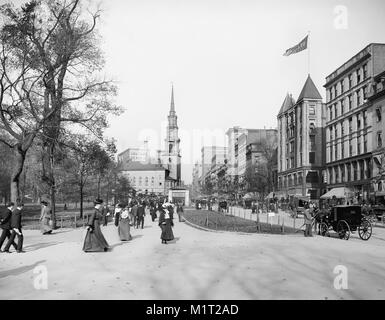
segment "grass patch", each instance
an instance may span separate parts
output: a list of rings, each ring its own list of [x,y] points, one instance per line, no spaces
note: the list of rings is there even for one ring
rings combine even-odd
[[[243,232],[248,233],[284,234],[294,234],[297,230],[290,227],[285,226],[283,230],[281,226],[275,225],[271,225],[266,223],[260,222],[258,226],[257,221],[253,221],[233,216],[226,214],[226,215],[214,211],[198,210],[188,210],[190,211],[185,211],[183,215],[185,219],[194,224],[203,227],[214,230],[223,231]]]

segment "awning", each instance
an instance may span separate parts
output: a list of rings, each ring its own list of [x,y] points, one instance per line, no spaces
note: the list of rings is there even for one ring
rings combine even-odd
[[[255,199],[257,197],[252,193],[248,193],[244,195],[243,198],[245,200]]]
[[[337,187],[339,188],[334,188],[329,191],[325,194],[320,197],[320,199],[331,199],[334,197],[338,199],[344,198],[348,198],[354,196],[354,192],[350,189],[346,187]]]

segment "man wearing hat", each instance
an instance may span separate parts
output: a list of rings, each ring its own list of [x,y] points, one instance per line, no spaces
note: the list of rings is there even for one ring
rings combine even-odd
[[[18,240],[16,251],[19,253],[23,253],[24,251],[22,250],[23,246],[23,238],[21,220],[22,212],[24,205],[22,202],[18,201],[17,206],[17,208],[13,211],[11,219],[11,225],[12,231],[11,236],[8,241],[4,249],[4,252],[9,252],[10,245],[14,243],[14,240],[17,234]]]
[[[136,228],[139,229],[140,225],[142,229],[144,228],[144,224],[145,208],[145,202],[143,201],[139,207],[137,209],[137,223]]]
[[[15,203],[11,202],[7,204],[7,206],[6,211],[3,216],[0,222],[0,226],[2,230],[2,233],[0,237],[0,250],[6,238],[10,239],[11,235],[11,221],[12,213],[14,208],[14,204]],[[17,247],[13,240],[12,242],[12,246],[13,245],[16,250],[18,248]]]

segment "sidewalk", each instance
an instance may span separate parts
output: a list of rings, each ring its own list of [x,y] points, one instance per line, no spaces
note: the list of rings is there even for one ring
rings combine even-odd
[[[112,223],[101,229],[112,249],[106,253],[83,253],[82,248],[83,229],[57,231],[49,236],[43,236],[37,231],[25,230],[25,254],[0,254],[0,299],[152,299],[156,300],[181,299],[222,299],[226,300],[255,299],[385,299],[385,279],[382,274],[385,267],[385,240],[371,239],[366,242],[353,237],[348,241],[322,237],[305,238],[301,235],[235,234],[230,232],[216,233],[196,229],[174,219],[174,230],[175,240],[166,245],[161,244],[158,222],[154,222],[146,215],[145,229],[132,229],[133,240],[129,242],[120,242],[116,228]],[[336,290],[332,284],[336,276],[333,272],[337,265],[345,265],[349,272],[349,290]],[[48,273],[48,289],[37,290],[33,285],[40,272],[34,268],[44,266]]]

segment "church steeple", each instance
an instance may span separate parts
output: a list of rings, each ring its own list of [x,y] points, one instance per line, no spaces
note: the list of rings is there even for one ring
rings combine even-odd
[[[170,114],[175,114],[175,110],[174,95],[174,88],[172,83],[171,103],[170,110]]]
[[[174,95],[174,87],[172,83],[171,101],[170,108],[170,112],[168,118],[168,126],[170,129],[177,128],[178,128],[177,123],[177,118],[175,110]]]
[[[171,98],[170,111],[168,117],[167,136],[166,134],[165,145],[166,149],[164,150],[163,157],[162,165],[169,170],[169,177],[173,179],[178,186],[181,180],[181,158],[179,144],[180,146],[180,140],[178,134],[177,116],[175,111],[174,92],[174,87],[172,83]]]

